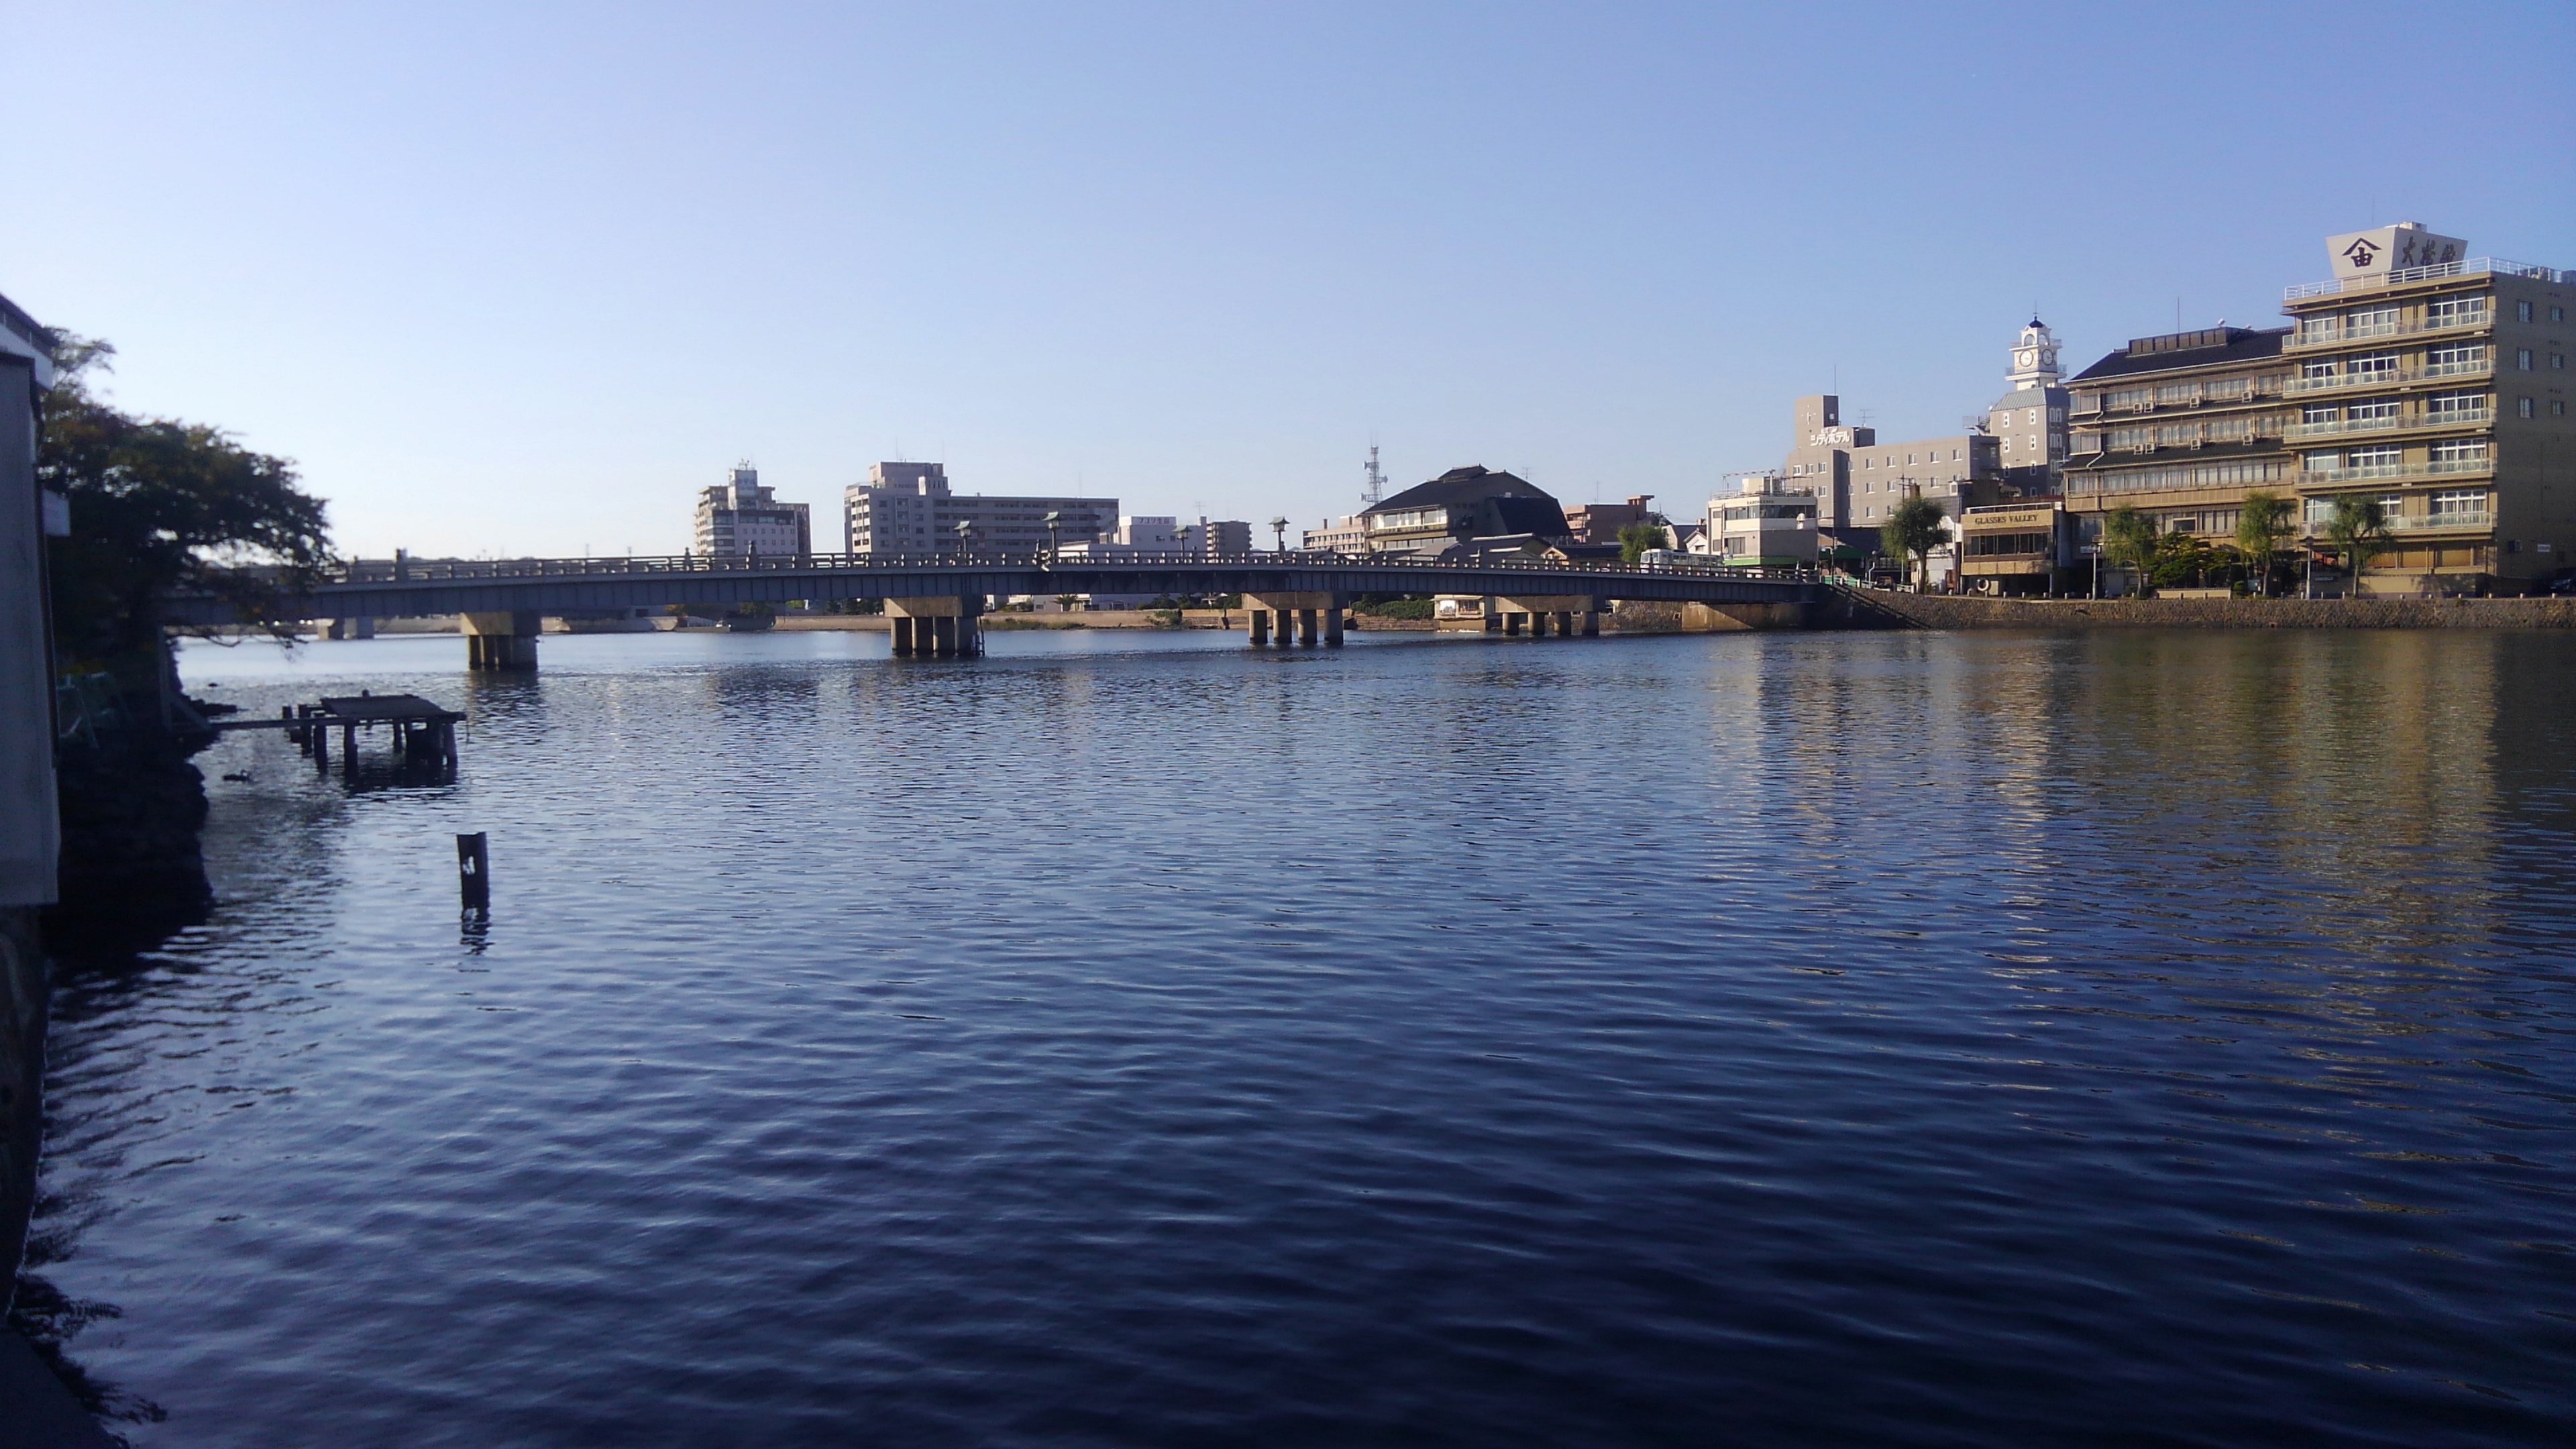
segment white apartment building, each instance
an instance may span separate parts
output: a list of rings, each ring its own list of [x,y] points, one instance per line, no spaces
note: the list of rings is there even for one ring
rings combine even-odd
[[[757,471],[746,462],[731,469],[726,483],[702,489],[695,509],[694,551],[708,557],[799,556],[811,553],[810,505],[777,503],[772,489],[759,485]]]
[[[845,488],[845,546],[851,554],[934,555],[959,551],[1037,553],[1054,544],[1088,543],[1116,533],[1120,506],[1115,498],[1040,497],[955,495],[941,463],[880,462],[871,466],[869,482]]]
[[[1749,473],[1732,477],[1733,489],[1708,499],[1702,552],[1714,562],[1740,567],[1812,567],[1819,558],[1818,499],[1812,488],[1794,486],[1777,473]]]

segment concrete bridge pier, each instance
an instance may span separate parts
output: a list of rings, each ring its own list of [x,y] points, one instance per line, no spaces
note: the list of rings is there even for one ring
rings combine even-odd
[[[314,620],[316,637],[328,640],[361,640],[375,637],[375,619],[371,616]]]
[[[468,669],[477,672],[535,671],[538,667],[537,648],[542,629],[542,616],[538,611],[467,612],[459,616],[468,647]]]
[[[1503,632],[1508,636],[1517,636],[1525,623],[1531,637],[1545,638],[1552,629],[1561,637],[1573,637],[1576,632],[1575,616],[1581,614],[1583,637],[1598,637],[1599,620],[1605,601],[1594,597],[1578,595],[1551,595],[1547,596],[1497,596],[1494,606],[1503,618]]]
[[[886,598],[885,608],[893,623],[894,653],[899,657],[972,658],[982,654],[980,620],[984,599],[970,596],[918,596]]]
[[[1277,647],[1343,647],[1345,596],[1331,591],[1305,591],[1289,593],[1265,594],[1246,593],[1243,597],[1248,616],[1248,640],[1253,647],[1263,647],[1275,626]]]

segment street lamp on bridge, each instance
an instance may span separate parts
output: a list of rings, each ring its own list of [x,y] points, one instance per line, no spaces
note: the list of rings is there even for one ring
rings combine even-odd
[[[1276,516],[1270,521],[1270,525],[1274,530],[1274,535],[1278,551],[1285,553],[1285,545],[1284,536],[1288,521],[1284,516]]]

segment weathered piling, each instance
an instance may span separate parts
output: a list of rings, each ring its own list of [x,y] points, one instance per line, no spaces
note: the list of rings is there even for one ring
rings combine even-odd
[[[468,911],[488,910],[490,903],[488,838],[485,832],[456,835],[461,908]]]

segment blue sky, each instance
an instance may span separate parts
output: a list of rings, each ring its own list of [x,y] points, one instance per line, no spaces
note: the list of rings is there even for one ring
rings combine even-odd
[[[1468,462],[1516,469],[1573,503],[1643,491],[1694,512],[1722,470],[1779,461],[1793,395],[1835,387],[1889,437],[1948,431],[1999,393],[2004,343],[2035,304],[2082,361],[2173,323],[2273,322],[2283,285],[2323,277],[2326,233],[2413,218],[2499,257],[2576,267],[2576,5],[2553,3],[2074,6],[466,4],[391,6],[0,2],[0,78],[42,139],[14,149],[0,215],[0,289],[46,322],[115,341],[124,405],[219,424],[299,462],[352,552],[668,552],[684,545],[692,493],[740,456],[836,534],[840,488],[881,457],[944,458],[961,491],[1113,494],[1131,511],[1314,521],[1352,509],[1371,441],[1401,484]]]

